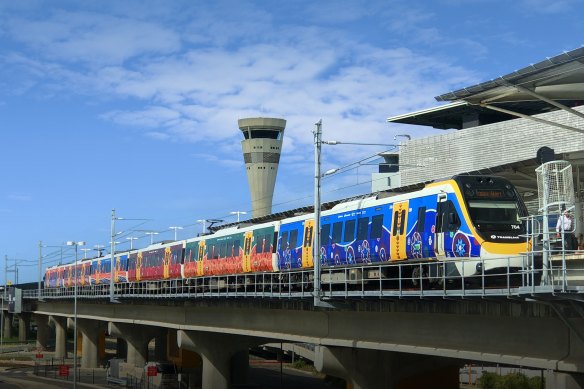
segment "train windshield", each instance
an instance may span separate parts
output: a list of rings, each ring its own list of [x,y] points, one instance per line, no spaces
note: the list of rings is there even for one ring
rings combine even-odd
[[[500,231],[515,231],[522,230],[522,224],[520,219],[521,212],[516,201],[499,201],[477,200],[468,201],[470,217],[479,230]]]

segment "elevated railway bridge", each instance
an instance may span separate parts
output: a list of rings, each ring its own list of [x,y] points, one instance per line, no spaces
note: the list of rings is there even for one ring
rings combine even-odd
[[[363,274],[384,274],[380,264],[346,268],[343,282],[322,273],[322,298],[331,308],[315,307],[311,273],[306,271],[285,278],[279,273],[262,273],[243,276],[199,278],[187,284],[176,281],[141,282],[116,286],[112,303],[109,288],[98,285],[79,285],[75,295],[75,288],[44,290],[29,289],[22,292],[22,309],[19,314],[4,312],[4,335],[9,337],[12,318],[17,317],[21,328],[29,325],[31,319],[36,322],[38,347],[46,347],[49,327],[55,330],[55,356],[66,356],[67,327],[73,327],[76,306],[77,327],[82,337],[82,367],[97,366],[103,353],[101,340],[106,334],[125,340],[127,345],[117,351],[131,364],[142,367],[148,358],[148,344],[155,338],[156,358],[202,368],[202,387],[225,388],[245,383],[248,348],[275,342],[314,344],[315,366],[323,372],[343,378],[357,388],[400,387],[421,387],[438,379],[447,387],[458,387],[458,368],[469,361],[512,365],[545,370],[548,387],[581,387],[584,374],[584,277],[579,273],[584,255],[576,252],[554,255],[547,283],[542,281],[542,268],[531,264],[526,256],[525,269],[503,269],[500,273],[469,277],[445,277],[439,279],[421,271],[418,279],[413,279],[407,263],[392,265],[395,278],[366,279]]]

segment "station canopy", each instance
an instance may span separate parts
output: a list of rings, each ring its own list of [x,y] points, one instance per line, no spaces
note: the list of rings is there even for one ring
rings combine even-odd
[[[428,126],[440,129],[461,129],[474,125],[483,125],[513,119],[517,117],[529,117],[536,114],[562,109],[582,117],[582,114],[570,108],[584,104],[584,47],[561,54],[492,80],[434,97],[438,102],[448,102],[444,105],[388,118],[388,122]],[[480,118],[472,124],[472,118]]]

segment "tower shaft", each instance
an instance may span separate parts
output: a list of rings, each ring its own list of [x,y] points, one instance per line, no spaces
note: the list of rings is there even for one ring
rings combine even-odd
[[[264,216],[272,213],[272,205],[273,195],[283,141],[283,137],[286,121],[278,118],[247,118],[238,120],[238,125],[244,136],[242,143],[242,148],[247,174],[252,203],[252,218]]]

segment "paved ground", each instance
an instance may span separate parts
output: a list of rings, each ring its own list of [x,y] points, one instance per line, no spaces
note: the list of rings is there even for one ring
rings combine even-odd
[[[249,379],[250,384],[238,388],[245,389],[294,389],[298,388],[309,389],[327,389],[336,388],[330,382],[326,382],[323,376],[284,367],[281,375],[279,364],[268,363],[268,364],[250,366]],[[13,367],[0,367],[0,389],[60,389],[73,387],[72,376],[67,382],[63,379],[47,377],[33,375],[34,369],[29,366],[17,366]],[[77,387],[86,389],[109,388],[105,384],[105,369],[95,369],[95,384],[78,383]],[[80,373],[86,380],[90,372],[86,370]]]

